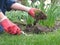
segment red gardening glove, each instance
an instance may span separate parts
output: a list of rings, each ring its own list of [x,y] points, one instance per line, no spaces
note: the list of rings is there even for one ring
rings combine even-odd
[[[4,19],[1,23],[1,24],[7,33],[14,34],[14,35],[19,34],[21,34],[21,30],[20,29],[17,25],[13,23],[9,20],[8,19]]]
[[[28,13],[29,14],[33,17],[35,17],[35,11],[36,9],[35,8],[31,8]]]
[[[36,8],[31,8],[28,13],[30,15],[34,18],[38,20],[45,19],[47,18],[46,14],[44,13],[40,10]]]

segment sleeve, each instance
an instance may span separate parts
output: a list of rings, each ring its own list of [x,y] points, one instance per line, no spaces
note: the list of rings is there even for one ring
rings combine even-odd
[[[0,12],[3,12],[1,10],[0,8]]]
[[[14,0],[7,0],[6,2],[6,6],[7,10],[11,10],[11,5],[17,2]]]

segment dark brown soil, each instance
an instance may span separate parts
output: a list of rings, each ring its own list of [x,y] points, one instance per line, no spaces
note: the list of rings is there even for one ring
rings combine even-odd
[[[60,28],[60,21],[56,21],[55,26],[50,28],[43,26],[42,26],[38,24],[31,26],[33,25],[30,25],[22,24],[18,22],[13,22],[16,23],[21,29],[21,30],[25,31],[27,33],[36,33],[37,34],[43,32],[47,32],[45,33],[50,32],[52,32]]]
[[[36,9],[35,12],[35,19],[38,20],[45,20],[47,17],[47,15],[42,11],[38,9]]]
[[[54,31],[49,29],[49,28],[36,24],[37,25],[31,26],[27,25],[24,31],[26,32],[30,32],[38,34],[38,33],[45,32],[49,32]]]

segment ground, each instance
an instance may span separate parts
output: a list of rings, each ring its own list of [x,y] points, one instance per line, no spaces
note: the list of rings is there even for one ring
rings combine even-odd
[[[56,20],[55,25],[54,26],[49,28],[50,27],[39,25],[37,22],[37,24],[32,26],[31,24],[29,25],[27,25],[23,23],[17,22],[13,22],[16,24],[23,30],[28,33],[36,33],[37,34],[43,32],[52,32],[59,29],[60,27],[60,20]]]
[[[55,27],[49,29],[56,30],[52,32],[48,32],[48,33],[33,34],[32,33],[28,35],[31,35],[31,36],[26,36],[22,34],[21,35],[10,35],[10,34],[4,32],[4,33],[0,34],[0,45],[60,45],[60,29],[59,28],[60,27],[60,21],[57,21]],[[22,27],[23,30],[23,27],[20,25]],[[28,34],[28,33],[27,33]]]
[[[6,33],[0,34],[0,45],[60,45],[60,30],[58,30],[56,31],[47,33],[37,34],[29,34],[32,36],[26,36],[22,34],[20,35],[11,35]]]

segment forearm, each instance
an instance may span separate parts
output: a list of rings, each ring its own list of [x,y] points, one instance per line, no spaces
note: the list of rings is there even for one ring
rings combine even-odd
[[[27,11],[27,13],[30,9],[30,7],[27,7],[23,5],[18,3],[14,3],[11,7],[13,9],[18,10]]]
[[[4,20],[4,19],[8,19],[7,18],[1,11],[0,14],[0,22]]]
[[[3,13],[1,11],[0,14],[0,20],[5,17]]]

